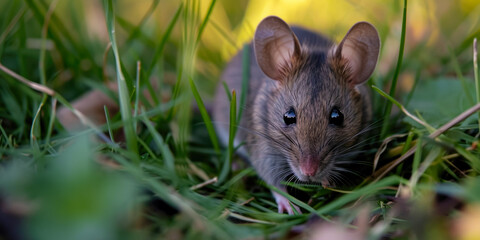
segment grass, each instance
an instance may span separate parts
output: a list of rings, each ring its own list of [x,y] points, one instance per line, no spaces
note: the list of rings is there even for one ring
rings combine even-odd
[[[233,141],[239,120],[246,106],[250,52],[242,29],[254,29],[257,20],[251,16],[279,15],[292,22],[308,26],[316,1],[311,6],[272,4],[272,9],[303,9],[294,19],[280,10],[263,13],[257,2],[237,3],[217,0],[154,1],[132,5],[129,1],[80,2],[70,1],[27,0],[23,1],[0,1],[0,9],[5,9],[0,22],[0,217],[0,239],[30,238],[35,239],[83,239],[95,237],[101,239],[221,239],[306,238],[307,234],[322,235],[329,228],[340,240],[346,232],[363,239],[402,238],[432,239],[477,237],[480,199],[480,155],[478,151],[479,123],[478,63],[472,47],[474,39],[480,37],[480,5],[466,1],[423,2],[405,1],[372,1],[366,5],[345,0],[326,7],[333,18],[342,14],[362,14],[339,22],[322,22],[325,33],[337,32],[341,37],[355,21],[369,20],[378,28],[382,37],[382,51],[377,69],[371,80],[376,119],[380,119],[363,156],[375,169],[368,166],[363,181],[345,186],[325,188],[312,184],[289,184],[290,194],[279,192],[302,209],[303,214],[279,214],[270,190],[279,190],[262,182],[251,167],[233,153],[241,146]],[[223,147],[214,129],[210,109],[216,85],[229,93],[230,105],[229,140]],[[93,114],[85,114],[75,108],[74,100],[91,90],[100,90],[119,104],[119,111],[101,107],[100,116],[106,119],[104,124],[95,124]],[[227,61],[237,50],[243,57],[242,95],[217,80]],[[86,127],[72,131],[61,124],[56,117],[60,108],[67,108]],[[376,20],[374,12],[385,12],[389,15]],[[108,89],[106,82],[116,82],[117,89]],[[88,19],[101,19],[92,24]]]
[[[397,63],[392,81],[390,89],[390,95],[395,95],[398,78],[400,70],[402,66],[405,42],[406,29],[407,9],[407,0],[404,0],[403,12],[402,23],[402,29],[399,49]],[[388,101],[390,102],[387,102],[384,116],[384,121],[382,130],[381,134],[381,138],[385,138],[386,132],[388,131],[389,125],[390,116],[392,108],[392,101]]]

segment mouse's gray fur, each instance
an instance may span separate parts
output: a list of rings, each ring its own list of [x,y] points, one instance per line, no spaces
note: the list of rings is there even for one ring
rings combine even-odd
[[[332,184],[341,170],[335,163],[353,157],[348,154],[358,141],[362,131],[371,119],[372,112],[369,91],[365,84],[352,84],[352,71],[349,61],[336,52],[337,46],[325,37],[300,27],[291,27],[299,43],[299,54],[286,65],[280,69],[281,79],[273,80],[267,76],[257,62],[261,49],[255,49],[254,44],[250,44],[250,76],[246,102],[241,120],[236,137],[236,143],[246,142],[245,146],[239,149],[239,153],[249,160],[261,178],[270,184],[285,190],[280,183],[284,181],[297,180],[294,178],[286,179],[293,176],[300,180],[320,183],[327,185]],[[224,143],[228,141],[229,103],[224,87],[219,86],[216,94],[214,110],[214,120],[218,134]],[[242,55],[240,51],[227,65],[221,79],[226,82],[230,89],[235,89],[237,96],[241,96],[242,74]],[[338,107],[345,117],[343,126],[329,125],[329,117],[333,107]],[[295,108],[297,124],[286,126],[283,117],[290,107]],[[306,174],[313,165],[314,173]]]

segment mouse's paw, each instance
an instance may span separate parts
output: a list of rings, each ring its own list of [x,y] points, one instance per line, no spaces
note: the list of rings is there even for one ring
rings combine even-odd
[[[278,206],[278,212],[281,213],[285,212],[285,211],[290,215],[294,215],[295,213],[293,209],[294,207],[298,214],[301,214],[301,212],[300,208],[289,201],[288,199],[281,195],[276,192],[272,191],[274,197]]]

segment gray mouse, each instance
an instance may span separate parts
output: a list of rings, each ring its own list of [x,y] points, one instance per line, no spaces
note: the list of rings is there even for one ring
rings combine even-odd
[[[348,171],[338,163],[354,161],[355,153],[354,148],[361,138],[367,125],[372,117],[372,110],[369,89],[365,83],[374,71],[379,56],[380,40],[376,28],[367,22],[358,22],[348,32],[340,44],[336,45],[323,36],[300,27],[291,27],[281,19],[275,16],[269,16],[262,20],[257,27],[250,49],[254,54],[250,54],[250,73],[247,97],[244,109],[235,140],[236,144],[245,143],[237,152],[242,156],[247,158],[258,174],[265,182],[286,192],[283,181],[295,181],[319,183],[325,186],[331,186],[342,172]],[[213,116],[218,136],[224,144],[228,141],[229,103],[225,89],[219,86],[216,94]],[[229,88],[236,90],[237,96],[241,96],[242,74],[242,54],[238,53],[228,64],[222,75],[221,80],[226,82]],[[301,211],[278,192],[273,192],[280,213],[286,211],[290,214],[294,214],[293,205],[299,213]]]

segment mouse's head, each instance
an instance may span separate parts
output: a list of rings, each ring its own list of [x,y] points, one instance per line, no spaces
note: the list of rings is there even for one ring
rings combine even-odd
[[[273,80],[274,90],[263,96],[266,107],[262,120],[268,123],[262,131],[267,132],[270,136],[268,141],[274,141],[273,146],[277,146],[279,152],[286,158],[293,172],[300,180],[318,182],[329,185],[330,178],[335,178],[335,163],[353,154],[351,150],[357,142],[364,127],[367,108],[364,104],[358,86],[368,80],[374,70],[378,58],[380,42],[377,31],[371,24],[364,22],[356,23],[348,32],[339,45],[325,46],[301,45],[291,28],[280,18],[271,16],[264,19],[259,25],[255,33],[254,46],[257,62],[264,73]]]

